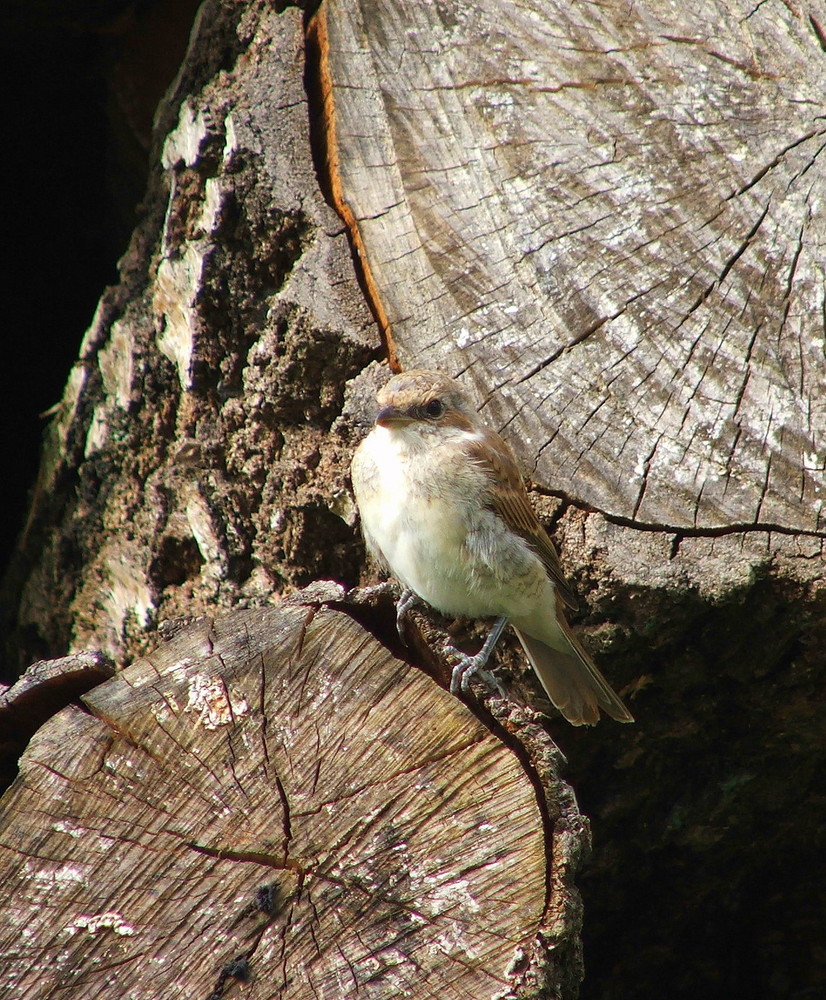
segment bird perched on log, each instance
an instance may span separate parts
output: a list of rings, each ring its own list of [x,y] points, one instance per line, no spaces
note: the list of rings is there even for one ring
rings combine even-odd
[[[448,616],[473,618],[496,617],[494,627],[480,652],[473,657],[453,649],[458,661],[452,674],[451,691],[466,690],[471,676],[482,670],[506,624],[510,622],[552,703],[574,725],[597,723],[600,708],[617,721],[630,722],[634,719],[593,662],[565,619],[565,609],[574,609],[577,601],[563,576],[557,550],[534,513],[512,451],[499,434],[486,427],[462,386],[455,380],[435,371],[414,370],[394,376],[377,394],[379,410],[372,430],[356,450],[352,464],[352,480],[366,543],[375,558],[395,576],[404,588],[398,607],[398,623],[417,597]]]

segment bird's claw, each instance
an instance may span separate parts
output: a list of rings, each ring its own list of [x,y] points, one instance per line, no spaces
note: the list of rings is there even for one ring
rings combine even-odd
[[[488,657],[481,654],[470,656],[449,645],[445,647],[445,653],[453,657],[458,661],[453,668],[451,679],[450,690],[452,694],[458,695],[462,692],[468,693],[470,686],[470,682],[473,677],[478,677],[501,697],[505,698],[505,692],[498,679],[491,671],[483,669]]]
[[[453,694],[458,695],[460,691],[468,692],[470,681],[473,676],[478,676],[486,682],[490,688],[496,690],[501,697],[505,697],[505,693],[498,679],[489,671],[483,669],[487,663],[499,637],[507,623],[507,618],[503,616],[497,618],[481,650],[474,656],[470,656],[448,645],[446,652],[455,656],[459,660],[452,672],[450,689]]]
[[[414,605],[422,603],[420,599],[411,589],[407,588],[403,590],[398,602],[396,610],[396,627],[398,635],[403,645],[407,645],[404,633],[404,624],[407,613]]]

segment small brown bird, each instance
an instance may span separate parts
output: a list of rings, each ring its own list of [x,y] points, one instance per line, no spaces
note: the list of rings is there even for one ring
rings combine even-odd
[[[416,370],[394,376],[378,393],[379,410],[373,429],[357,449],[352,462],[352,480],[366,542],[374,556],[394,574],[405,589],[399,604],[399,621],[416,596],[448,616],[498,619],[481,651],[473,658],[454,650],[459,660],[452,677],[451,690],[466,689],[471,675],[481,670],[506,624],[510,622],[551,701],[573,725],[597,723],[600,708],[619,722],[633,722],[632,716],[605,679],[566,621],[564,608],[575,609],[576,601],[563,576],[558,554],[533,511],[511,449],[497,433],[486,427],[460,384],[436,371]]]

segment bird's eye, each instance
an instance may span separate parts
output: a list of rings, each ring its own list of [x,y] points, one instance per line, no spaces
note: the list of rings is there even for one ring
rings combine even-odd
[[[424,407],[426,414],[430,417],[436,418],[442,415],[444,407],[440,399],[432,399]]]

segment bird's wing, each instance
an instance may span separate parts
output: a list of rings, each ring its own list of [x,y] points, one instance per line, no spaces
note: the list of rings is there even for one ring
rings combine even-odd
[[[491,488],[490,506],[507,524],[513,531],[523,537],[540,558],[560,598],[569,609],[577,610],[577,600],[564,576],[556,548],[534,512],[515,459],[509,445],[495,432],[487,428],[477,432],[466,446],[469,458],[487,473]]]

